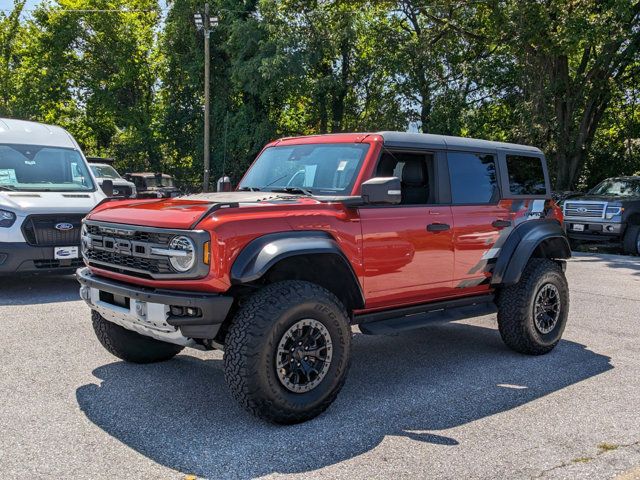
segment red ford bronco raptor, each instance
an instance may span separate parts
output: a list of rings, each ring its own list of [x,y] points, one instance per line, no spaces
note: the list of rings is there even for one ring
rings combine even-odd
[[[333,402],[344,383],[349,366],[352,326],[357,324],[364,334],[382,334],[421,327],[434,319],[458,320],[497,312],[499,331],[505,343],[515,351],[535,355],[547,353],[559,342],[567,320],[569,300],[564,261],[571,252],[562,225],[562,211],[552,202],[546,160],[540,150],[527,146],[436,135],[384,132],[284,138],[266,145],[234,192],[205,193],[170,199],[104,201],[85,218],[81,232],[82,254],[87,267],[77,270],[81,296],[92,309],[92,322],[98,339],[111,354],[135,364],[169,360],[185,347],[224,350],[224,377],[235,398],[249,411],[272,422],[289,424],[308,420],[320,414]]]

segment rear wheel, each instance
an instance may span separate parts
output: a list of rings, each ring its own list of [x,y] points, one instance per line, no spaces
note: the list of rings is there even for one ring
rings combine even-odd
[[[501,336],[506,345],[517,352],[534,355],[544,354],[552,350],[560,340],[567,321],[569,304],[569,297],[567,281],[561,267],[553,260],[533,258],[529,261],[518,284],[505,287],[498,293],[498,325]]]
[[[625,234],[623,238],[623,248],[625,253],[630,254],[636,255],[640,254],[640,225],[628,225]]]
[[[249,411],[259,417],[276,423],[291,424],[306,421],[320,414],[333,402],[344,383],[349,365],[351,332],[347,313],[343,305],[332,293],[317,285],[302,281],[283,281],[265,287],[250,298],[234,318],[225,341],[224,365],[226,382],[235,398]]]
[[[135,363],[151,363],[164,361],[172,358],[183,350],[183,346],[160,341],[137,333],[126,329],[105,319],[96,311],[92,309],[92,322],[95,333],[98,339],[105,349],[115,356],[125,361]]]

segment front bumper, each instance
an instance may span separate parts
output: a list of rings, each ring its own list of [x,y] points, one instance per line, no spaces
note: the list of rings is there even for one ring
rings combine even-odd
[[[564,227],[568,237],[572,239],[577,240],[596,242],[619,242],[623,235],[625,228],[625,224],[617,222],[597,222],[590,219],[574,219],[565,217],[564,223]],[[582,226],[583,230],[577,230],[575,226]]]
[[[196,346],[195,339],[214,339],[222,323],[226,319],[234,301],[233,297],[214,294],[145,288],[96,276],[86,267],[77,270],[76,275],[81,285],[80,296],[93,309],[97,311],[106,319],[132,331],[164,341],[189,346]]]
[[[25,273],[39,272],[43,273],[60,272],[67,271],[71,272],[83,264],[81,258],[54,259],[54,246],[44,247],[32,246],[24,242],[0,242],[0,274]]]

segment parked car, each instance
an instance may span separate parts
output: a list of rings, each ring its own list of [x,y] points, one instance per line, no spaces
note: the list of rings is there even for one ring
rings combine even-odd
[[[0,274],[12,274],[18,272],[29,272],[72,271],[82,264],[79,251],[81,219],[97,204],[105,198],[104,193],[99,189],[79,146],[70,134],[60,127],[13,119],[0,118]]]
[[[93,327],[100,342],[111,353],[127,362],[146,363],[170,359],[186,347],[224,350],[224,379],[235,397],[247,410],[264,419],[285,424],[309,420],[328,408],[344,384],[350,361],[351,326],[356,323],[364,334],[383,334],[422,327],[432,320],[454,320],[496,313],[503,342],[517,352],[539,356],[554,349],[566,325],[569,303],[564,260],[572,255],[562,225],[562,213],[552,199],[545,157],[539,149],[526,146],[436,135],[385,132],[368,134],[343,134],[282,139],[266,145],[235,191],[199,194],[155,202],[125,201],[100,205],[84,221],[82,240],[86,268],[78,269],[81,296],[91,308]]]
[[[609,178],[604,180],[586,194],[571,197],[563,202],[564,224],[569,238],[574,246],[581,242],[617,245],[621,246],[626,254],[640,254],[640,176],[628,176]]]
[[[107,179],[111,181],[113,186],[110,196],[114,198],[136,198],[137,193],[135,184],[122,178],[118,172],[110,165],[105,163],[89,163],[90,167],[99,184],[102,189],[103,182]]]
[[[134,184],[137,190],[137,194],[138,198],[166,198],[175,197],[180,195],[179,189],[175,186],[174,179],[170,175],[159,173],[126,173],[125,178]]]

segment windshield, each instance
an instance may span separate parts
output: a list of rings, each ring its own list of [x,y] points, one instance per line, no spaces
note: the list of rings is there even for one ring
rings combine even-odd
[[[591,190],[589,193],[595,195],[626,197],[635,197],[640,196],[640,179],[608,179],[603,181]]]
[[[239,188],[264,190],[293,189],[302,189],[318,195],[350,194],[352,188],[365,155],[369,147],[367,144],[348,144],[315,144],[269,147],[262,153],[240,183]]]
[[[101,178],[120,179],[121,177],[116,170],[112,167],[108,165],[89,165],[92,171],[96,177]]]
[[[25,191],[92,191],[96,189],[83,159],[77,150],[44,146],[24,145],[9,145],[1,144],[0,149],[0,190],[5,189]]]
[[[174,185],[173,178],[169,177],[161,176],[156,176],[152,177],[145,177],[145,183],[147,188],[158,187],[173,187]]]

